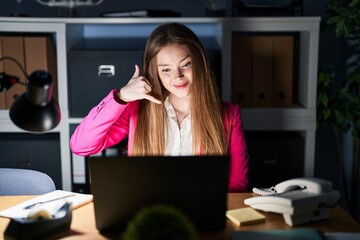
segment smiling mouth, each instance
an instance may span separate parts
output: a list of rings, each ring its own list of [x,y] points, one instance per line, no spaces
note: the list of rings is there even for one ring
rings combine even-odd
[[[186,82],[186,83],[178,85],[174,85],[175,88],[180,89],[185,88],[188,84],[188,82]]]

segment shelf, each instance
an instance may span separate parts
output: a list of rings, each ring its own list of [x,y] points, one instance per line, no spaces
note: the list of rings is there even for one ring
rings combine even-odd
[[[72,165],[72,155],[69,148],[70,128],[81,122],[82,117],[70,117],[69,112],[69,106],[77,99],[70,99],[69,88],[73,80],[69,76],[70,69],[69,56],[72,50],[88,51],[99,50],[143,49],[146,40],[151,31],[160,24],[168,22],[179,22],[187,25],[197,34],[207,49],[220,51],[221,55],[218,66],[221,82],[220,86],[222,98],[229,102],[231,98],[231,75],[232,33],[296,33],[298,37],[299,47],[298,85],[296,89],[296,103],[287,108],[242,108],[243,123],[246,131],[296,131],[304,138],[303,170],[304,176],[314,176],[314,158],[316,119],[316,103],[317,69],[320,17],[263,17],[209,18],[20,18],[0,17],[0,35],[8,33],[15,34],[50,34],[53,38],[56,47],[58,88],[58,97],[62,115],[60,125],[52,131],[59,134],[62,187],[65,190],[71,190],[73,180]],[[24,132],[12,124],[8,115],[8,110],[0,110],[0,132],[7,133],[20,133]]]
[[[316,127],[316,110],[314,109],[311,110],[299,108],[295,109],[273,109],[266,108],[262,109],[242,109],[242,117],[245,130],[277,130],[290,131],[294,130],[299,131],[315,131]]]

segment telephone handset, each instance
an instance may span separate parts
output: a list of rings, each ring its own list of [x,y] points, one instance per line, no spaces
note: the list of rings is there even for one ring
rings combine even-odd
[[[287,180],[278,184],[273,187],[264,189],[254,187],[253,192],[263,196],[252,197],[244,200],[245,204],[250,206],[253,208],[265,211],[279,213],[283,214],[286,223],[291,226],[318,220],[329,218],[328,208],[336,205],[340,197],[339,192],[332,190],[332,183],[326,180],[317,178],[297,178],[293,179]]]
[[[331,192],[332,190],[332,183],[326,180],[318,178],[297,178],[293,179],[287,180],[278,184],[274,187],[268,188],[253,188],[253,192],[260,195],[271,195],[281,193],[283,193],[296,190],[305,190],[305,188],[308,192],[317,193]]]

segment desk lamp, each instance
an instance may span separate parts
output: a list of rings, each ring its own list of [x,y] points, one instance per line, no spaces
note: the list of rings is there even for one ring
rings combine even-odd
[[[17,98],[10,108],[9,115],[10,113],[10,118],[15,125],[24,130],[32,132],[43,132],[48,131],[54,128],[59,124],[61,117],[60,109],[58,103],[52,96],[52,92],[53,88],[52,83],[52,78],[48,72],[41,70],[34,71],[29,77],[21,66],[18,61],[10,57],[0,57],[0,62],[6,59],[14,61],[20,68],[25,75],[27,80],[27,91]]]

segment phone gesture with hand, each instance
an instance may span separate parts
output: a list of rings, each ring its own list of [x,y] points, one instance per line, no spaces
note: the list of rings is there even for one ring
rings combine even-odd
[[[135,70],[134,74],[127,84],[119,90],[118,94],[120,99],[125,102],[129,102],[137,100],[146,99],[157,104],[161,104],[161,101],[150,95],[151,91],[151,85],[148,80],[144,77],[140,75],[140,69],[138,65],[135,65]]]

